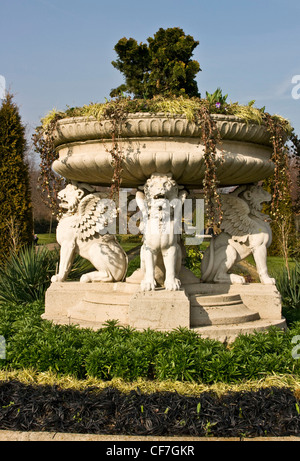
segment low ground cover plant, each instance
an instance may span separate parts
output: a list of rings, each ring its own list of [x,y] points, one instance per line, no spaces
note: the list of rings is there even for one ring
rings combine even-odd
[[[214,340],[204,339],[191,330],[185,329],[177,329],[168,333],[149,330],[140,332],[127,327],[118,326],[117,322],[111,321],[104,327],[96,331],[77,327],[73,325],[55,325],[41,318],[44,308],[43,303],[39,301],[20,305],[8,303],[0,305],[0,334],[6,339],[6,358],[0,360],[0,367],[5,370],[30,368],[42,372],[51,370],[61,375],[70,375],[81,379],[92,376],[105,380],[121,378],[129,382],[140,378],[164,380],[199,382],[210,384],[217,382],[238,382],[248,379],[259,379],[269,374],[292,374],[300,377],[300,362],[292,354],[294,345],[292,338],[300,335],[300,322],[295,323],[285,332],[274,328],[267,332],[239,336],[233,343],[228,345]]]
[[[100,392],[96,389],[86,389],[82,391],[74,389],[62,389],[57,386],[41,385],[30,385],[14,381],[0,382],[0,428],[8,430],[37,431],[66,432],[104,434],[150,435],[154,436],[175,435],[203,436],[240,437],[298,435],[300,429],[299,398],[288,388],[279,389],[275,387],[260,389],[256,391],[232,392],[219,396],[211,392],[206,392],[192,396],[180,395],[174,392],[156,392],[145,394],[136,390],[126,394],[114,388],[107,388]]]

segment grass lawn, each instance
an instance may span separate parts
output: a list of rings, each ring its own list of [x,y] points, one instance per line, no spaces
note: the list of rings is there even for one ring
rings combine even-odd
[[[137,236],[133,236],[127,235],[125,236],[119,236],[117,237],[122,247],[126,252],[134,248],[140,244],[141,242],[141,238]],[[38,245],[44,245],[49,244],[56,243],[56,234],[54,233],[48,234],[50,233],[45,233],[47,234],[37,234],[38,236]]]
[[[275,277],[278,273],[282,271],[282,270],[285,266],[285,262],[282,256],[267,256],[267,262],[268,270],[270,275]],[[246,261],[253,266],[256,267],[254,259],[252,255],[245,259],[245,261]],[[291,268],[295,266],[295,261],[290,258],[289,261],[289,267]]]
[[[141,244],[141,236],[119,235],[117,238],[125,252],[127,252]],[[268,256],[267,261],[268,269],[271,276],[276,276],[285,266],[285,262],[281,256]],[[38,245],[44,245],[54,243],[56,243],[56,233],[38,234]],[[245,259],[245,261],[255,268],[256,267],[254,259],[252,255]],[[200,248],[204,251],[208,246],[210,242],[203,242]],[[290,258],[289,262],[291,269],[296,263]],[[198,271],[196,275],[200,277],[200,272]]]
[[[50,233],[45,233],[47,234],[37,234],[38,236],[38,245],[44,245],[54,243],[56,243],[56,234],[54,233],[48,234]]]

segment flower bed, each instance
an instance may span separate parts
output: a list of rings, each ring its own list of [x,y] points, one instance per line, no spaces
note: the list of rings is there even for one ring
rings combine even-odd
[[[158,392],[146,394],[133,390],[128,395],[112,388],[108,388],[100,392],[95,389],[88,389],[81,391],[70,389],[61,389],[56,386],[45,386],[27,385],[16,381],[0,382],[0,430],[69,432],[78,433],[101,434],[151,435],[187,436],[244,437],[300,435],[299,395],[286,388],[280,389],[271,387],[255,391],[226,393],[220,397],[207,391],[194,396],[185,396],[170,392]]]

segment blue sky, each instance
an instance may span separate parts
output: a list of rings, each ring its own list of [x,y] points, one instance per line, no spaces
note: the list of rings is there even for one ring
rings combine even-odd
[[[116,57],[114,46],[121,37],[132,37],[143,43],[161,27],[180,27],[200,42],[194,53],[194,59],[198,60],[202,69],[197,78],[199,90],[205,97],[205,91],[213,92],[217,87],[221,87],[224,94],[228,93],[228,100],[235,101],[245,104],[254,99],[258,108],[265,105],[268,112],[280,114],[290,120],[296,131],[300,135],[300,99],[292,98],[293,77],[300,74],[300,0],[99,0],[0,0],[0,75],[5,76],[6,86],[15,96],[23,121],[31,133],[52,107],[62,110],[69,106],[79,106],[93,102],[102,102],[109,94],[111,89],[122,83],[122,75],[110,64]]]

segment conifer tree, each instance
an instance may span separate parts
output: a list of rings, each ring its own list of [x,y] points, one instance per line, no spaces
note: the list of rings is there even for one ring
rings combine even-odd
[[[18,108],[13,101],[13,96],[8,93],[3,101],[0,111],[0,201],[1,205],[0,212],[0,256],[1,260],[9,255],[11,249],[17,250],[21,247],[32,242],[33,238],[33,227],[28,168],[24,158],[26,147],[25,129],[21,121]]]
[[[190,97],[196,96],[200,96],[195,78],[196,74],[201,70],[198,62],[192,59],[193,52],[199,43],[191,35],[186,35],[182,29],[176,27],[165,29],[161,28],[151,37],[147,38],[148,44],[138,44],[136,40],[132,38],[121,38],[114,48],[118,56],[117,60],[112,62],[112,65],[120,71],[125,76],[125,83],[112,91],[110,96],[114,96],[122,92],[132,93],[137,98],[152,98],[157,95],[170,96],[186,95]]]

